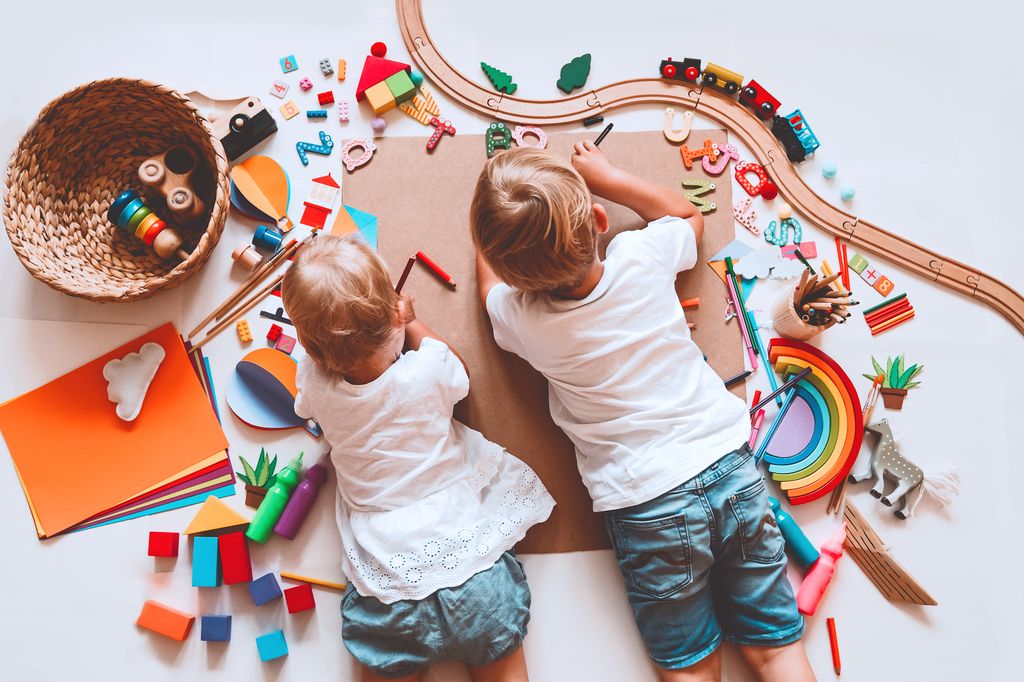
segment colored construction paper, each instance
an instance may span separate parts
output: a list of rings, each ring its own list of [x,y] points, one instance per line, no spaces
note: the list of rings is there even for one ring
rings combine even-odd
[[[293,225],[286,215],[290,200],[290,182],[286,172],[275,160],[267,156],[255,155],[232,167],[230,176],[238,194],[249,204],[262,214],[266,215],[280,227],[289,228]]]
[[[723,261],[727,258],[732,258],[734,262],[738,260],[755,249],[738,239],[734,239],[723,247],[710,258],[709,261]]]
[[[347,206],[342,205],[341,209],[338,210],[330,230],[330,234],[337,236],[344,236],[356,232],[359,228],[349,211]]]
[[[42,386],[0,406],[0,428],[37,523],[40,537],[49,537],[135,497],[143,492],[180,477],[181,473],[226,449],[228,444],[187,357],[181,339],[171,324],[166,324]],[[147,341],[162,345],[167,356],[154,377],[140,416],[132,423],[119,420],[106,396],[106,384],[101,370],[108,361],[138,350]]]
[[[230,483],[219,487],[211,487],[205,486],[195,494],[173,500],[161,505],[121,516],[110,518],[83,526],[73,528],[72,532],[104,526],[145,516],[201,503],[211,495],[221,498],[234,495],[236,491],[234,484]]]
[[[228,385],[226,396],[229,407],[236,416],[250,426],[266,429],[305,428],[318,438],[320,432],[294,413],[294,403],[297,392],[296,381],[297,363],[291,356],[271,348],[262,348],[247,354],[237,365]]]
[[[376,216],[362,211],[346,205],[345,210],[349,212],[358,228],[372,248],[377,249],[378,245],[378,220]]]

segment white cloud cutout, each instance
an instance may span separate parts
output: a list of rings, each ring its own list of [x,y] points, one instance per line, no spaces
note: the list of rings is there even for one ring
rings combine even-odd
[[[762,278],[785,279],[798,276],[802,273],[804,267],[801,263],[782,257],[780,247],[770,244],[744,255],[739,261],[735,270],[736,274],[746,279]]]
[[[139,351],[127,354],[124,358],[111,360],[103,368],[103,376],[108,382],[107,394],[110,401],[116,403],[116,413],[122,420],[133,421],[139,414],[149,386],[165,356],[165,352],[162,346],[153,342],[148,342],[141,347]]]
[[[773,268],[770,277],[773,279],[786,279],[798,277],[804,272],[805,266],[798,260],[786,258],[783,257]]]

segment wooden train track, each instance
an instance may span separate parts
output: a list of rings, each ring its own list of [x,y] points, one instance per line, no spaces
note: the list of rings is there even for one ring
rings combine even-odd
[[[660,78],[649,78],[620,81],[557,100],[530,100],[504,95],[489,89],[466,77],[448,63],[433,45],[424,22],[420,0],[396,0],[398,19],[403,39],[415,62],[427,77],[455,102],[488,117],[515,123],[539,126],[576,123],[587,117],[630,105],[658,103],[674,105],[681,110],[691,109],[723,125],[743,142],[766,169],[784,197],[794,208],[826,232],[844,239],[857,248],[890,259],[922,277],[979,300],[1003,315],[1019,332],[1024,333],[1024,297],[1002,281],[963,263],[941,255],[830,204],[811,189],[788,160],[778,140],[754,114],[734,99],[711,89],[696,89],[684,83]]]

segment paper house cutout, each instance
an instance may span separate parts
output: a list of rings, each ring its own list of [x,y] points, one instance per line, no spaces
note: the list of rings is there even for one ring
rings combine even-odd
[[[333,177],[329,174],[313,179],[309,195],[304,203],[304,211],[300,223],[316,229],[323,229],[339,191],[340,187]]]

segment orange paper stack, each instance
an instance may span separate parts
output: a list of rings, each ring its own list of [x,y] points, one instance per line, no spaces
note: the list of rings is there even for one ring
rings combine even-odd
[[[181,338],[171,324],[166,324],[32,391],[0,405],[0,429],[11,455],[40,538],[202,502],[208,495],[226,496],[234,493],[234,478],[227,455],[228,444],[208,399],[188,359]],[[108,361],[138,351],[147,341],[161,345],[166,353],[147,391],[139,416],[133,421],[123,421],[115,414],[115,405],[108,399],[103,370]]]

